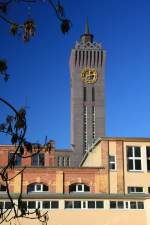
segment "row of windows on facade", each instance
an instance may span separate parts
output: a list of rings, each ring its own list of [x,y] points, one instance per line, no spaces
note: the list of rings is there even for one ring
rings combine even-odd
[[[40,183],[32,183],[27,186],[27,193],[32,192],[43,192],[48,191],[48,186],[44,184]],[[90,187],[87,185],[83,184],[79,183],[81,184],[71,184],[69,187],[69,193],[75,192],[80,193],[86,192],[90,192]],[[143,187],[139,186],[130,186],[126,189],[128,189],[128,193],[130,194],[139,193],[145,193]],[[1,184],[0,187],[0,191],[2,192],[6,192],[6,186]],[[148,187],[148,192],[150,195],[150,187]]]
[[[104,202],[105,201],[93,200],[81,200],[83,201],[75,200],[71,200],[67,201],[64,201],[64,209],[105,209]],[[46,209],[59,209],[59,201],[47,201],[49,200],[43,201],[38,201],[40,200],[33,201],[29,200],[31,201],[23,201],[23,207],[25,210],[32,209],[41,209],[39,210]],[[109,208],[112,209],[144,209],[144,202],[142,201],[109,201]],[[12,207],[12,203],[8,201],[0,201],[0,209],[11,209]]]
[[[87,100],[87,88],[85,87],[83,87],[83,101],[86,102]],[[92,87],[92,91],[91,95],[92,99],[92,102],[95,102],[95,89],[96,88]]]
[[[31,183],[33,184],[29,184],[27,187],[27,193],[34,192],[43,192],[48,191],[48,186],[44,184],[40,183]],[[79,183],[80,184],[73,184],[69,185],[69,193],[76,192],[80,193],[85,192],[90,192],[90,187],[87,185]],[[0,187],[0,191],[5,192],[6,192],[6,186],[1,184]]]
[[[43,167],[45,164],[45,160],[44,153],[38,153],[40,154],[36,154],[31,157],[31,166],[39,166]],[[70,165],[70,157],[62,157],[60,156],[57,158],[57,162],[58,166],[69,167]],[[18,155],[16,155],[15,158],[14,165],[17,166],[21,166],[22,162],[22,158]],[[10,161],[11,159],[12,157],[13,159],[14,153],[10,152],[8,158]]]
[[[141,171],[142,169],[142,163],[141,148],[138,146],[127,146],[127,167],[128,171]],[[109,158],[109,168],[112,170],[114,170],[118,169],[116,167],[116,157],[112,155],[110,155]],[[146,154],[147,166],[147,170],[150,171],[150,146],[147,146],[146,149]]]
[[[99,56],[100,52],[98,51],[94,51],[90,50],[92,51],[75,51],[75,66],[78,62],[79,67],[80,66],[86,65],[93,66],[97,65],[98,67],[98,64],[101,63],[101,67],[102,66],[103,60],[103,51],[101,51],[101,62],[100,63],[99,61]]]

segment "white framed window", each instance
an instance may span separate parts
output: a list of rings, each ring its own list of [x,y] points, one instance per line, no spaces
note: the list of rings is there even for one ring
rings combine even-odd
[[[37,201],[32,200],[34,201],[23,201],[23,203],[25,210],[30,209],[40,209],[40,210],[44,209],[48,210],[49,209],[58,209],[59,207],[59,201],[52,200],[52,201],[45,200],[41,201],[35,200]]]
[[[129,203],[130,207],[130,209],[144,209],[144,202],[142,201],[130,201],[130,205]]]
[[[82,192],[80,193],[86,192],[90,192],[90,187],[87,185],[81,183],[79,184],[71,184],[69,187],[69,193],[74,192]]]
[[[83,201],[77,200],[72,201],[68,200],[70,201],[65,201],[65,209],[72,209],[70,208],[75,209],[100,209],[104,208],[104,201],[87,200],[84,201],[83,199]]]
[[[109,156],[109,169],[112,170],[116,170],[116,156],[110,155]]]
[[[110,209],[124,209],[124,201],[110,201]]]
[[[27,187],[27,192],[41,192],[48,191],[48,186],[44,184],[36,183],[31,183],[33,184],[29,184]]]
[[[146,146],[146,150],[147,162],[147,171],[150,171],[150,146]]]
[[[128,193],[143,193],[143,187],[141,187],[135,186],[137,187],[133,186],[129,186],[131,187],[128,187]]]
[[[127,146],[127,167],[128,171],[140,171],[142,170],[141,155],[141,148],[138,146]]]

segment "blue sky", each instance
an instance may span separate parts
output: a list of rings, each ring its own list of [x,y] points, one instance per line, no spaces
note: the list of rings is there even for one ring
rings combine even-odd
[[[27,116],[28,126],[27,135],[28,139],[34,142],[38,141],[42,143],[47,135],[49,139],[55,140],[57,148],[67,148],[70,144],[70,87],[69,58],[71,49],[84,31],[86,16],[88,16],[90,31],[94,36],[96,41],[101,43],[107,54],[105,73],[106,118],[106,136],[150,137],[150,133],[150,69],[150,13],[150,1],[146,0],[125,0],[127,1],[119,0],[63,0],[62,2],[66,12],[67,17],[71,19],[73,25],[71,31],[66,35],[61,34],[58,22],[52,9],[43,4],[39,4],[31,8],[31,18],[33,17],[36,23],[36,35],[29,43],[25,44],[22,42],[21,37],[12,37],[9,33],[9,26],[0,21],[0,57],[6,59],[9,65],[9,71],[11,78],[7,84],[0,78],[0,96],[5,98],[18,108],[27,104]],[[28,13],[28,5],[23,5],[22,10],[17,6],[9,9],[9,17],[15,20],[24,21]],[[8,113],[7,109],[0,103],[0,122],[3,121],[4,115]],[[9,138],[2,135],[0,138],[0,143],[9,143]]]

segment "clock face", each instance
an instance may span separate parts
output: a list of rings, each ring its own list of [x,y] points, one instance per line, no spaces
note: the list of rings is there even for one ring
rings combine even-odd
[[[90,84],[95,83],[97,80],[97,72],[95,68],[86,68],[82,70],[81,74],[81,78],[83,82]]]

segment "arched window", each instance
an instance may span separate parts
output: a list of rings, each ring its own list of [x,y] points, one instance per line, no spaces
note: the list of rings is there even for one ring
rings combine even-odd
[[[87,185],[81,183],[77,183],[75,184],[71,184],[69,187],[69,193],[72,192],[90,192],[90,187]]]
[[[48,191],[48,186],[44,184],[40,183],[31,183],[33,184],[29,184],[27,187],[27,192],[41,192]]]
[[[6,186],[1,184],[0,185],[0,192],[6,192]]]

